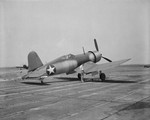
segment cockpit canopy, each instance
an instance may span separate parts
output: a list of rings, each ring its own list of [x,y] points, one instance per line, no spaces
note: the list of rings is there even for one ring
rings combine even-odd
[[[70,59],[75,58],[75,55],[71,54],[66,55],[62,56],[62,60],[66,60]]]

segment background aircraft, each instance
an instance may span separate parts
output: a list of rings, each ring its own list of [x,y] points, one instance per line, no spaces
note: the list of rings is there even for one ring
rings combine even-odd
[[[35,78],[37,78],[43,83],[44,78],[55,75],[65,73],[68,75],[69,74],[77,73],[78,78],[83,82],[84,82],[84,75],[91,74],[91,75],[95,75],[99,74],[99,79],[100,77],[101,81],[105,81],[106,77],[105,73],[102,72],[113,67],[119,66],[121,64],[131,59],[127,59],[113,62],[109,59],[103,56],[102,55],[99,51],[98,45],[96,39],[94,39],[94,43],[95,45],[96,51],[89,51],[85,53],[84,48],[83,49],[83,53],[81,54],[76,55],[70,54],[62,56],[44,65],[39,57],[36,52],[33,51],[28,54],[28,73],[22,77],[22,79]],[[100,64],[95,64],[101,60],[101,57],[110,63]]]

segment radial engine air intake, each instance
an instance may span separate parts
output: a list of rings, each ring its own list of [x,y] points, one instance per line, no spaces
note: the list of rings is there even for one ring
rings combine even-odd
[[[89,57],[90,61],[94,62],[95,63],[101,60],[102,54],[98,51],[89,51],[88,54],[89,52]]]

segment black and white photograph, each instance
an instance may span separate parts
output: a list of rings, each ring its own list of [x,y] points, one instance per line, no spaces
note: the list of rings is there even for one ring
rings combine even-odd
[[[0,120],[149,120],[150,118],[150,0],[0,0]]]

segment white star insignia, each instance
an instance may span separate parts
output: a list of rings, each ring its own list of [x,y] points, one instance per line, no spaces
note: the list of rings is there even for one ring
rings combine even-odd
[[[50,72],[48,73],[51,74],[55,73],[54,69],[55,71],[55,67],[49,66],[50,67],[46,70]]]

